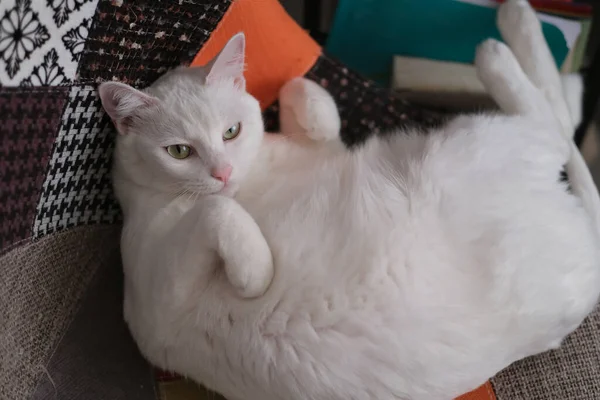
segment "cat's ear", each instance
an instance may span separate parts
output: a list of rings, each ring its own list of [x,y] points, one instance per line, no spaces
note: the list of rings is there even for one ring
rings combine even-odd
[[[112,120],[120,134],[126,134],[132,117],[144,110],[158,104],[159,100],[130,86],[123,83],[115,82],[104,82],[99,86],[98,91],[103,107]]]
[[[243,90],[245,87],[245,80],[243,75],[245,63],[245,36],[242,31],[231,38],[220,52],[208,65],[209,71],[205,81],[208,83],[222,79],[234,79],[236,86]]]

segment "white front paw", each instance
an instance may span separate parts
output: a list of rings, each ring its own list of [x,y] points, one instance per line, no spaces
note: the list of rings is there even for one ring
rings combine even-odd
[[[247,247],[234,258],[229,260],[225,260],[225,268],[229,281],[241,297],[246,298],[253,298],[263,295],[267,290],[270,285],[274,275],[274,269],[272,255],[270,249],[262,236],[247,244]]]

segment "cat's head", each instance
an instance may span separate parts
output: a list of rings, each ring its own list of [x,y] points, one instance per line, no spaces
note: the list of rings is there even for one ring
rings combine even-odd
[[[100,85],[99,93],[103,106],[119,132],[115,157],[120,172],[137,184],[164,192],[174,193],[209,194],[219,193],[233,195],[248,171],[259,150],[264,131],[259,102],[246,92],[243,74],[245,39],[242,33],[233,36],[220,53],[204,67],[178,68],[167,73],[151,86],[141,91],[124,84],[115,82],[106,82]]]

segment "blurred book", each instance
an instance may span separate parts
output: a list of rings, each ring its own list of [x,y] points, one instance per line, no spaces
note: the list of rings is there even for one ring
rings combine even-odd
[[[496,26],[496,8],[499,2],[492,0],[340,0],[326,46],[326,52],[366,76],[386,86],[391,82],[393,58],[396,55],[467,64],[473,63],[476,46],[487,38],[500,39],[500,34]],[[577,64],[580,56],[577,52],[571,54],[584,28],[581,18],[577,18],[539,13],[543,31],[557,65],[562,66],[567,58],[571,57],[568,63]],[[564,6],[571,4],[560,1]]]
[[[392,88],[402,92],[404,98],[416,104],[437,107],[449,111],[465,111],[486,109],[494,107],[494,103],[487,94],[485,89],[479,80],[474,66],[469,64],[403,56],[394,56]]]
[[[452,62],[405,56],[394,56],[393,69],[392,88],[403,93],[403,97],[417,104],[437,107],[450,111],[471,111],[495,108],[495,104],[489,96],[478,78],[476,70],[472,64]],[[583,35],[569,53],[561,69],[561,73],[567,74],[573,72],[579,71],[586,40]]]

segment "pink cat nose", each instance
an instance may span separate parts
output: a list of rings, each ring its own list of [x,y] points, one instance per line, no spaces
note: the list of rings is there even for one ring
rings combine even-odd
[[[221,168],[215,168],[211,170],[211,176],[216,179],[223,182],[223,183],[227,184],[228,181],[232,172],[232,168],[231,164]]]

